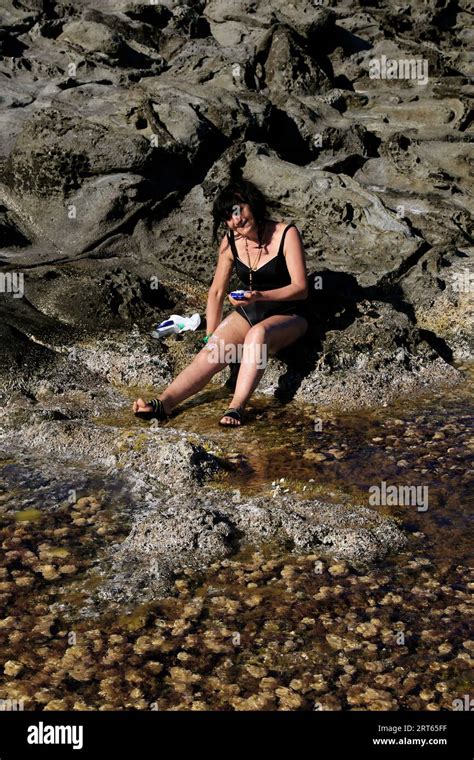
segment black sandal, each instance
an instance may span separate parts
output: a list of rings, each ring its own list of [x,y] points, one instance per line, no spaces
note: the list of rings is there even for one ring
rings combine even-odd
[[[231,408],[227,409],[225,413],[221,416],[223,417],[227,416],[239,421],[240,425],[235,426],[228,423],[223,423],[220,419],[219,424],[224,427],[240,427],[243,423],[243,412],[238,410],[242,408],[241,407],[237,408]]]
[[[157,419],[161,421],[165,421],[169,419],[169,415],[165,411],[162,401],[159,399],[152,399],[146,403],[152,406],[152,411],[141,411],[135,412],[135,416],[145,420]]]

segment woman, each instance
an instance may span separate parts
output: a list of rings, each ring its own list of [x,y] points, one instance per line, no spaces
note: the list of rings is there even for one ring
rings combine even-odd
[[[220,244],[215,274],[209,290],[206,311],[207,329],[206,344],[187,367],[181,372],[158,398],[146,403],[140,398],[132,405],[136,416],[146,419],[167,419],[176,405],[201,390],[213,376],[227,365],[233,349],[240,349],[240,366],[232,401],[220,421],[220,425],[242,425],[244,408],[258,384],[265,370],[261,360],[262,355],[273,354],[295,342],[308,330],[307,299],[308,292],[306,264],[300,235],[294,224],[287,225],[267,218],[267,204],[264,195],[253,183],[242,180],[230,182],[217,196],[213,205],[213,242],[217,243],[219,227],[223,224],[228,228]],[[234,266],[246,292],[243,300],[235,300],[227,291]],[[226,295],[235,310],[222,321],[223,304]]]

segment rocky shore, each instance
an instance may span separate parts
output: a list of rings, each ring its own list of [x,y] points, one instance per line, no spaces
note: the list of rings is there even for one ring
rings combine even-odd
[[[23,0],[3,3],[0,72],[2,82],[0,164],[1,273],[7,277],[1,296],[1,384],[4,402],[14,390],[36,396],[44,380],[69,388],[72,380],[62,353],[77,348],[76,382],[88,388],[94,381],[84,368],[112,380],[120,363],[129,379],[133,374],[120,352],[136,325],[132,363],[142,364],[136,382],[164,383],[180,368],[172,347],[148,344],[148,328],[172,312],[205,314],[206,294],[217,255],[210,241],[211,204],[216,191],[231,174],[256,181],[271,199],[273,217],[296,222],[305,241],[313,315],[310,331],[281,361],[271,361],[262,391],[279,390],[308,402],[367,407],[461,378],[451,363],[472,357],[472,312],[469,274],[473,253],[469,222],[473,204],[468,159],[471,148],[468,11],[447,2],[416,2],[407,7],[388,4],[233,1],[144,3],[121,0],[76,2]],[[370,62],[387,59],[412,58],[427,66],[427,77],[373,78]],[[117,346],[101,356],[102,343],[112,334]],[[11,278],[23,276],[21,298]],[[94,344],[100,359],[90,359]]]
[[[453,698],[463,696],[472,645],[462,621],[468,605],[465,558],[434,560],[433,537],[463,514],[459,503],[449,507],[449,486],[463,500],[468,477],[458,439],[466,440],[467,411],[432,428],[423,415],[408,424],[394,415],[357,440],[344,425],[331,423],[331,414],[376,414],[376,410],[463,386],[472,356],[472,138],[469,9],[450,0],[417,0],[406,5],[381,1],[233,0],[138,2],[131,0],[2,0],[0,6],[0,520],[5,533],[0,579],[3,697],[26,699],[28,709],[378,709],[452,709]],[[133,419],[131,398],[163,389],[202,346],[207,293],[218,255],[211,241],[211,210],[215,193],[232,176],[255,181],[271,200],[271,218],[296,222],[306,247],[312,320],[303,338],[271,359],[253,401],[249,424],[231,438],[216,427],[239,366],[218,374],[199,399],[187,402],[164,427]],[[427,518],[429,539],[418,516],[367,507],[367,484],[388,475],[410,477],[432,477],[440,499]],[[171,313],[202,315],[200,330],[155,341],[150,329]],[[373,61],[417,60],[411,77],[373,77]],[[244,489],[260,464],[264,472],[253,493]],[[321,439],[309,436],[321,415],[326,420]],[[67,639],[71,625],[82,641],[71,646]],[[359,475],[372,458],[371,475]]]
[[[447,394],[427,397],[419,404],[368,413],[324,416],[323,433],[311,433],[311,404],[297,411],[255,402],[252,440],[244,429],[231,436],[196,434],[216,418],[216,398],[185,411],[164,429],[132,424],[118,403],[114,417],[67,421],[75,404],[48,409],[11,407],[12,430],[0,440],[0,523],[3,549],[0,561],[0,639],[3,675],[0,684],[0,698],[20,701],[26,710],[429,710],[464,710],[473,656],[468,624],[469,570],[469,491],[471,479],[466,454],[473,416],[467,390],[457,385]],[[375,510],[359,506],[381,474],[389,481],[424,483],[430,489],[429,510],[418,512],[410,505]],[[357,483],[353,496],[343,492]],[[273,419],[270,433],[264,417]]]
[[[125,604],[148,601],[173,592],[175,579],[185,568],[204,569],[214,561],[233,555],[247,546],[269,543],[297,552],[319,552],[321,556],[349,560],[354,567],[363,568],[406,546],[407,538],[394,521],[364,507],[347,504],[329,504],[302,494],[277,491],[267,496],[245,498],[238,489],[212,489],[212,482],[238,467],[228,451],[211,438],[171,428],[149,426],[132,428],[100,424],[88,419],[67,420],[61,411],[29,412],[12,408],[10,414],[14,421],[14,441],[11,428],[0,437],[0,446],[19,462],[30,459],[36,476],[50,478],[57,467],[61,467],[63,483],[60,493],[65,493],[67,482],[75,495],[70,508],[75,509],[77,493],[74,464],[92,472],[102,471],[105,485],[111,477],[120,478],[129,495],[132,517],[129,535],[117,545],[112,542],[100,559],[104,581],[99,598]],[[21,416],[30,418],[22,424]]]

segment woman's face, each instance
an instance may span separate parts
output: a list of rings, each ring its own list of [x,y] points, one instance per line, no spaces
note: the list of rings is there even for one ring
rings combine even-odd
[[[252,231],[256,228],[256,223],[251,208],[248,203],[241,201],[240,203],[233,205],[232,214],[226,222],[227,226],[232,230],[240,234],[245,235]]]

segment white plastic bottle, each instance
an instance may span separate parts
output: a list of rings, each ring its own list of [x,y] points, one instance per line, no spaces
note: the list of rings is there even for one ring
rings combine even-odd
[[[175,334],[190,330],[195,330],[200,326],[201,318],[197,312],[189,318],[178,315],[172,315],[166,320],[160,323],[151,334],[154,338],[159,339],[171,334]]]

